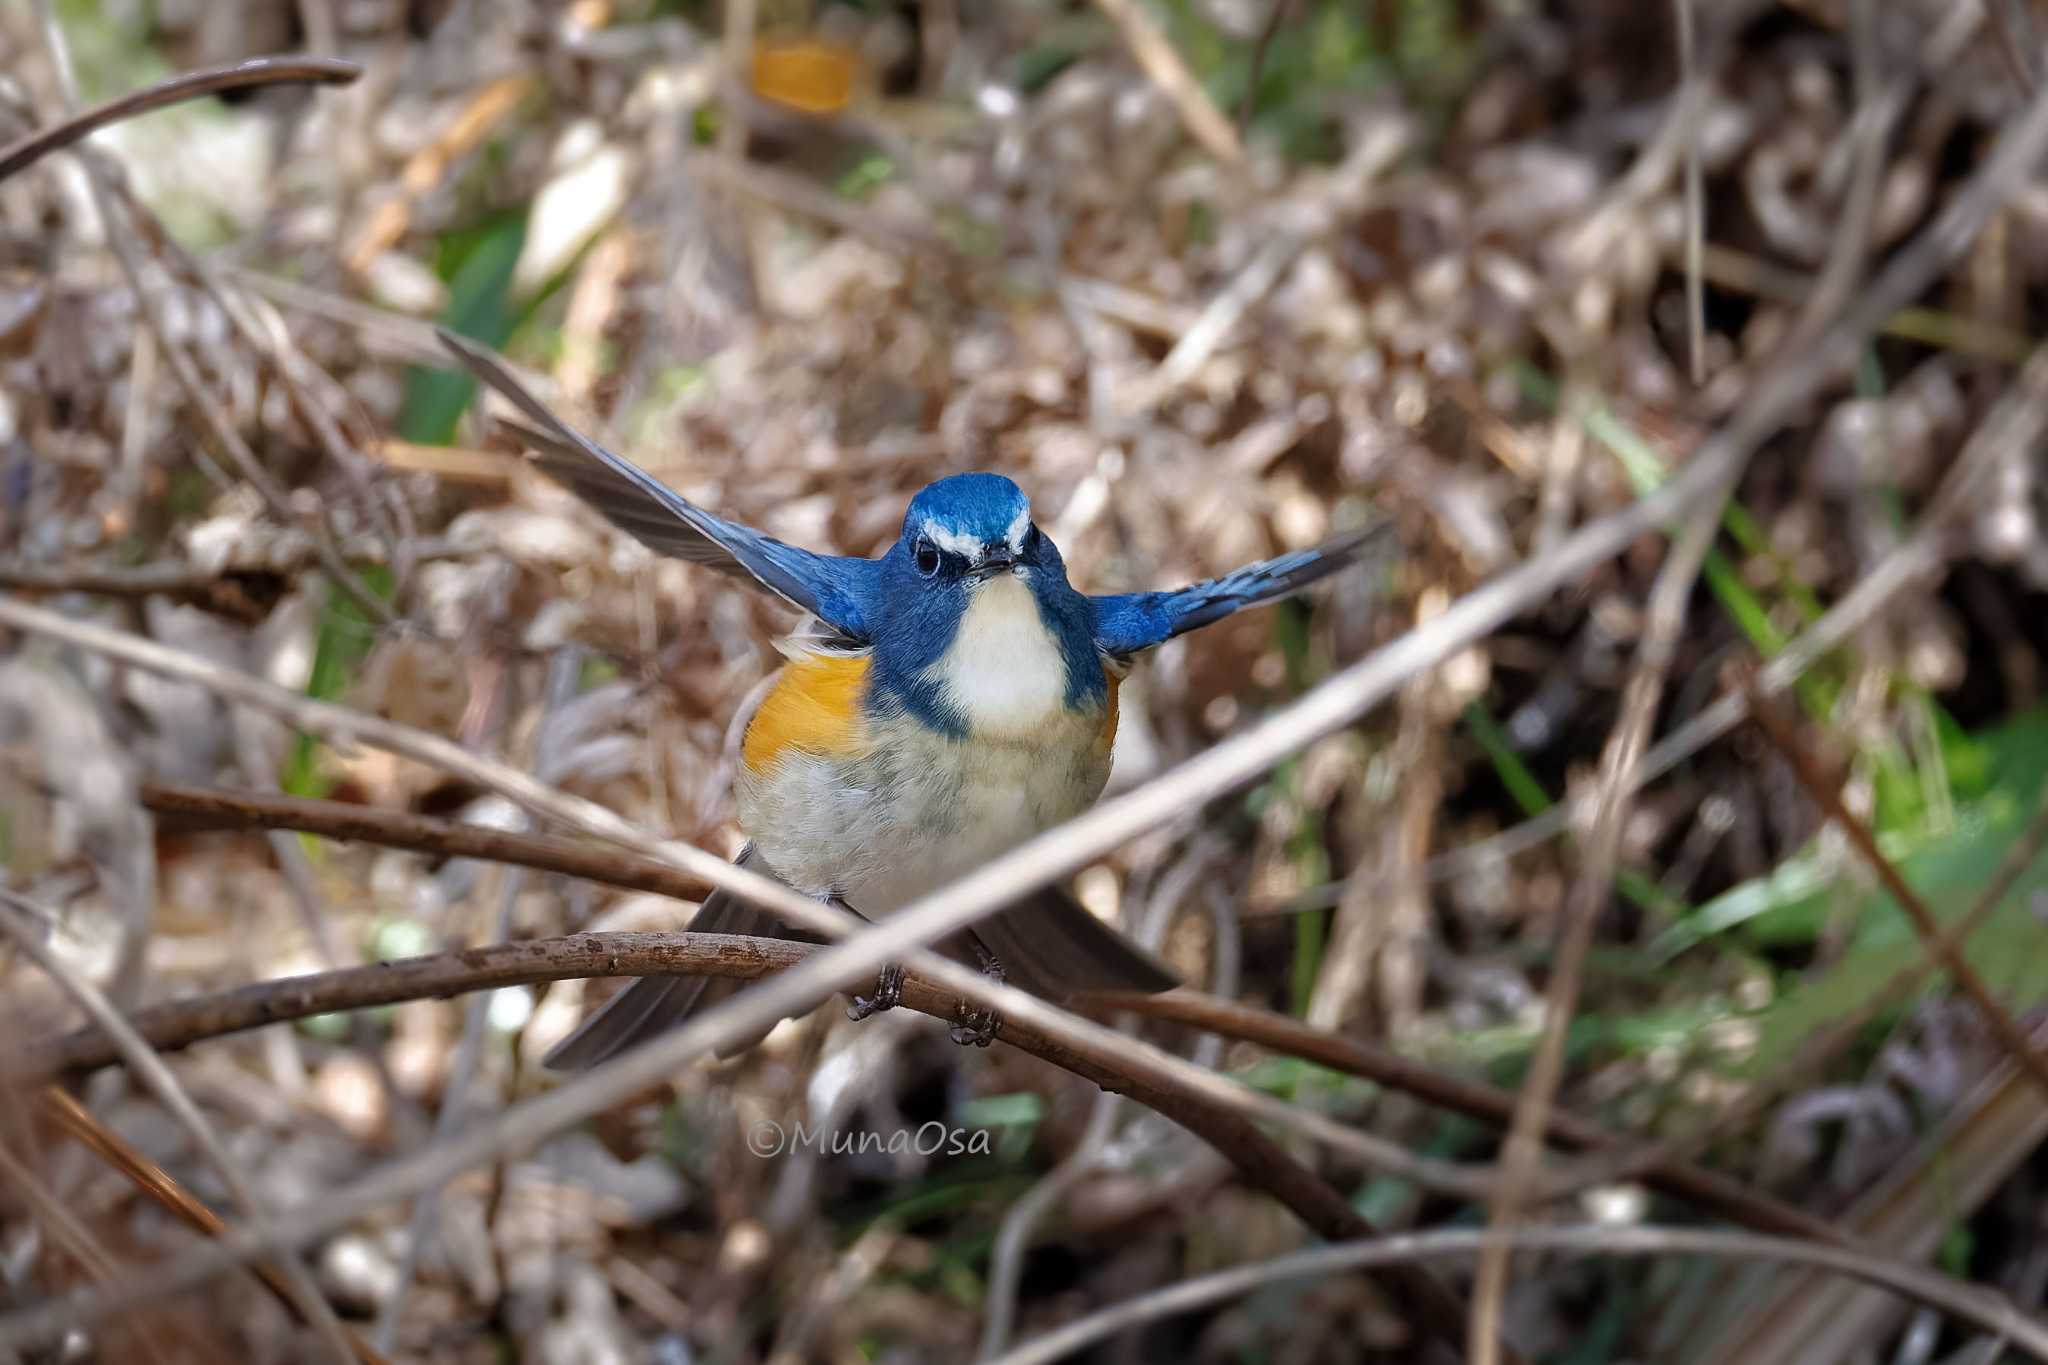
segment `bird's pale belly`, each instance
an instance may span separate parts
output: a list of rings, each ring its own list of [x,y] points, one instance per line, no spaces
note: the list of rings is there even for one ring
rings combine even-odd
[[[871,918],[889,912],[1092,805],[1109,774],[1113,712],[1106,709],[1062,715],[1028,739],[950,739],[905,716],[878,723],[853,756],[785,752],[764,772],[743,771],[737,789],[740,823],[761,857],[779,877],[811,895],[835,894]]]

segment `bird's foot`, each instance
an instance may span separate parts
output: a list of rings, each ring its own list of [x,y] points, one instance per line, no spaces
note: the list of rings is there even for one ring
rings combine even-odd
[[[961,1046],[987,1047],[995,1038],[1003,1022],[1001,1014],[994,1010],[978,1010],[963,999],[956,1004],[962,1020],[950,1029],[949,1036],[954,1043]],[[976,944],[983,975],[999,985],[1007,978],[1000,961]]]
[[[900,965],[890,964],[881,969],[877,978],[875,993],[872,997],[854,996],[847,1010],[848,1019],[858,1022],[873,1015],[896,1008],[901,1002],[904,980],[904,970]]]

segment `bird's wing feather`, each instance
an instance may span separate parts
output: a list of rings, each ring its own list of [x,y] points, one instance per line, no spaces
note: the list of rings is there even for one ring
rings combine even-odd
[[[626,531],[657,552],[749,578],[797,606],[812,613],[847,640],[864,641],[869,637],[864,604],[878,561],[821,555],[792,546],[701,509],[628,461],[581,435],[554,415],[488,351],[443,329],[437,329],[442,341],[475,377],[513,403],[531,422],[505,424],[536,451],[538,466]]]
[[[1188,631],[1214,622],[1242,609],[1289,596],[1346,566],[1368,541],[1378,536],[1382,526],[1374,524],[1336,536],[1318,546],[1250,564],[1225,575],[1174,590],[1092,597],[1097,648],[1113,658],[1125,658]]]

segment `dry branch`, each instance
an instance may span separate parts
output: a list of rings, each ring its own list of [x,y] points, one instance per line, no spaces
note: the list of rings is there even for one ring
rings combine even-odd
[[[810,945],[744,936],[677,932],[584,934],[507,943],[257,983],[149,1007],[131,1020],[139,1036],[160,1051],[174,1051],[217,1037],[321,1015],[514,986],[597,976],[688,974],[752,980],[795,964],[818,951]],[[1273,1014],[1186,989],[1157,996],[1109,994],[1091,998],[1091,1005],[1194,1027],[1357,1075],[1473,1118],[1501,1124],[1512,1113],[1512,1096]],[[1651,1185],[1761,1231],[1841,1241],[1832,1226],[1698,1167],[1668,1161],[1649,1165],[1640,1174]],[[95,1069],[119,1060],[109,1039],[87,1027],[62,1036],[34,1041],[0,1068],[0,1084],[25,1085]],[[1626,1157],[1618,1138],[1568,1113],[1549,1115],[1549,1136],[1567,1146],[1611,1150]],[[924,978],[907,976],[906,1006],[940,1019],[959,1022],[959,1000]],[[1004,1023],[999,1037],[1060,1066],[1049,1041]],[[545,866],[538,855],[523,865]]]
[[[190,72],[108,101],[92,109],[25,136],[0,151],[0,182],[48,154],[75,144],[100,129],[135,116],[189,100],[228,91],[277,84],[348,84],[359,78],[362,68],[351,62],[319,56],[303,55],[256,58],[227,66]]]

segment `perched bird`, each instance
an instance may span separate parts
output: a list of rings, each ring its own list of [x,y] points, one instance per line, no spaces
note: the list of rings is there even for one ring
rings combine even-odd
[[[1093,804],[1109,776],[1119,683],[1137,655],[1184,632],[1294,592],[1342,567],[1370,533],[1364,530],[1176,590],[1088,597],[1070,585],[1059,550],[1037,526],[1019,486],[996,473],[955,474],[927,486],[911,500],[898,540],[876,559],[813,554],[711,514],[563,424],[488,353],[445,331],[441,338],[473,374],[517,406],[534,425],[512,424],[545,471],[654,550],[754,580],[807,614],[783,650],[790,660],[745,727],[736,789],[739,822],[748,839],[741,864],[868,918],[884,915]],[[1052,1000],[1091,990],[1163,991],[1179,984],[1170,969],[1058,890],[1045,890],[978,923],[965,941],[940,948]],[[675,1024],[737,984],[685,977],[641,978],[619,993],[543,1060],[556,1069],[585,1068]],[[690,923],[694,931],[803,937],[770,915],[714,890]],[[883,972],[874,997],[853,1001],[855,1019],[897,1004],[901,969]],[[1000,1021],[975,1015],[952,1031],[957,1042],[987,1045]]]

